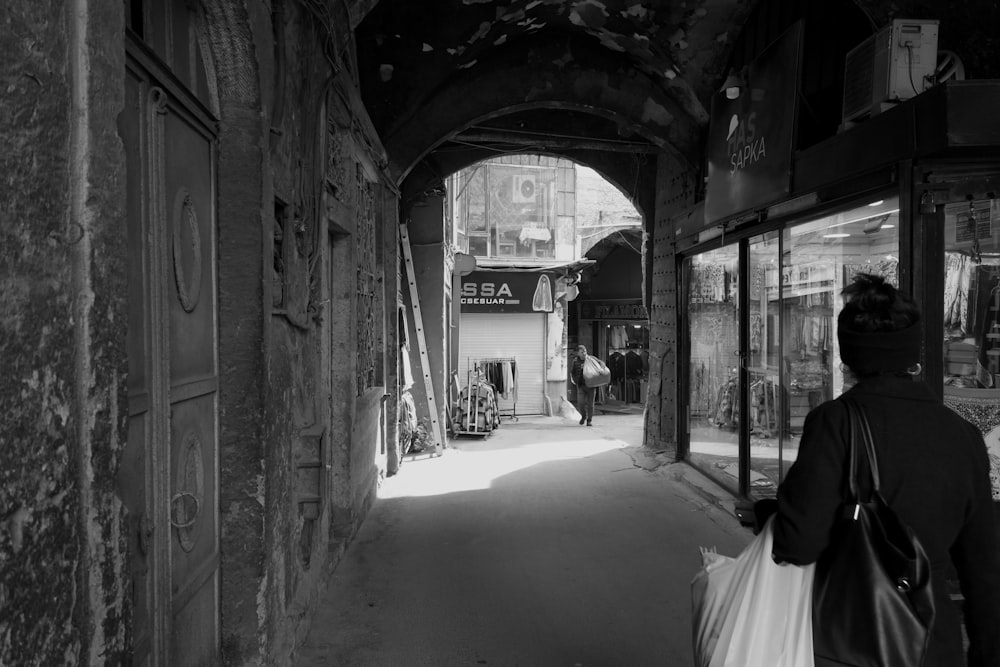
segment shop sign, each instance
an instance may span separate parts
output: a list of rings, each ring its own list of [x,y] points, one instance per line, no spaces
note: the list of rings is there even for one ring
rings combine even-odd
[[[553,287],[558,275],[550,273],[528,272],[496,272],[474,271],[463,278],[460,296],[460,312],[553,312]]]
[[[645,320],[649,318],[645,306],[638,302],[633,303],[615,302],[580,302],[580,319],[597,320]]]
[[[1000,201],[994,199],[971,202],[967,204],[963,203],[947,204],[945,208],[945,214],[946,222],[954,219],[955,238],[954,243],[969,243],[979,240],[990,239],[993,234],[993,230],[1000,218],[1000,209],[997,205]]]
[[[789,29],[753,61],[745,71],[743,84],[736,99],[729,99],[724,91],[713,95],[708,142],[708,173],[705,202],[705,224],[709,225],[723,218],[774,203],[788,196],[791,186],[791,167],[795,133],[802,25],[801,21]]]

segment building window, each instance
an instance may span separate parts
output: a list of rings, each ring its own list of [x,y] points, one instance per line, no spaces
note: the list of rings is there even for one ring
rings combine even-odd
[[[510,257],[555,258],[556,206],[559,192],[558,181],[559,167],[485,162],[458,173],[452,180],[453,196],[452,201],[457,249],[481,257]]]

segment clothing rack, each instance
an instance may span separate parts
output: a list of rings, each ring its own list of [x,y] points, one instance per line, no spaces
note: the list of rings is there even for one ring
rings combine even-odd
[[[512,407],[508,409],[500,409],[498,400],[497,409],[498,417],[506,417],[518,422],[516,413],[517,395],[517,386],[518,374],[516,364],[516,357],[492,357],[467,360],[468,367],[482,377],[493,386],[498,396],[512,401]],[[510,377],[489,377],[498,371],[492,366],[497,365],[504,365],[509,363]]]

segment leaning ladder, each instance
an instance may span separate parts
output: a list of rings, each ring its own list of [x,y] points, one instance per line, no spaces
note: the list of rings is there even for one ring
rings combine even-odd
[[[420,361],[420,367],[419,371],[423,379],[428,408],[435,453],[440,454],[443,443],[431,374],[420,304],[407,228],[406,224],[400,224],[400,236],[406,271],[406,279],[409,286],[410,298],[417,338]]]

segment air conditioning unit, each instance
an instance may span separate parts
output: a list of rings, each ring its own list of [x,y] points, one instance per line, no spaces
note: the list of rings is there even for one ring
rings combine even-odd
[[[512,181],[511,199],[513,203],[534,203],[536,199],[537,185],[535,175],[513,175]]]
[[[937,55],[938,21],[896,19],[847,53],[845,61],[845,74],[843,104],[843,120],[845,124],[880,112],[892,104],[913,97],[934,85]]]

